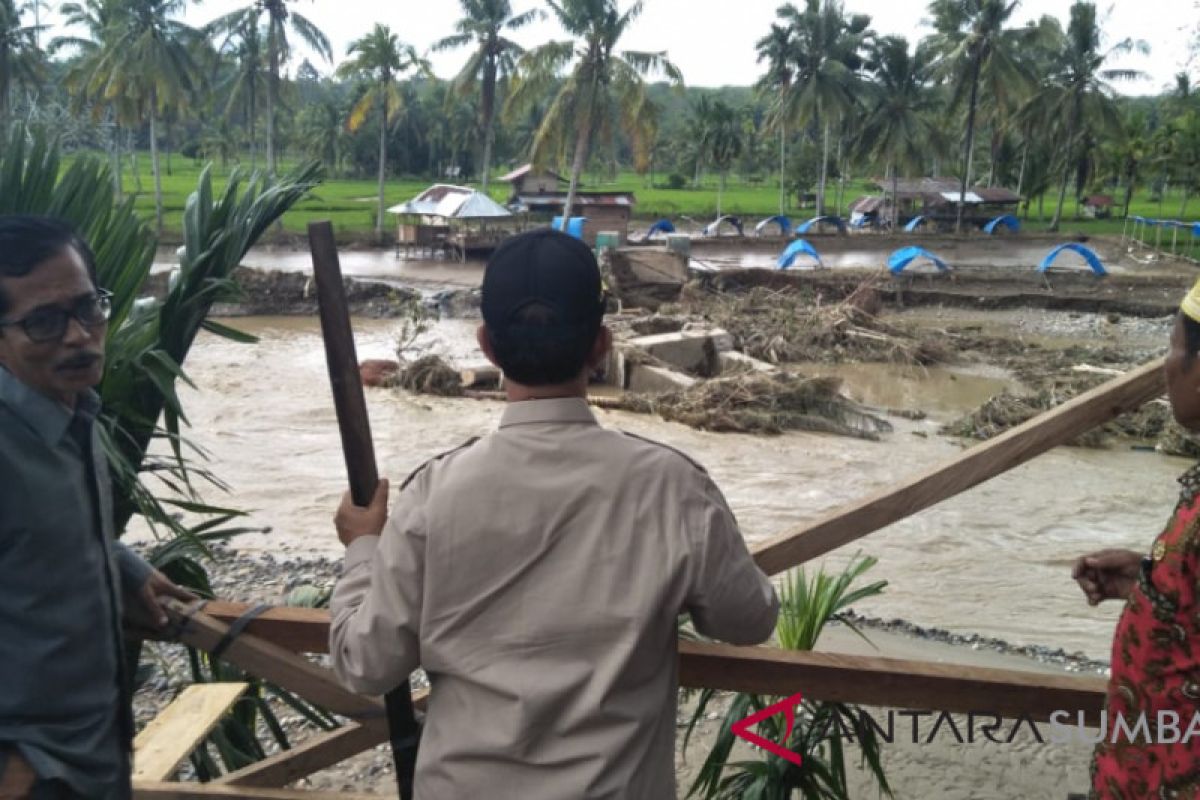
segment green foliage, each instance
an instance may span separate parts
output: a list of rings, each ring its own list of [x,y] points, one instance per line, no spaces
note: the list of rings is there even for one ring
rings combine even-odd
[[[857,743],[861,759],[883,794],[892,796],[882,764],[881,744],[870,720],[858,707],[840,703],[805,701],[799,706],[791,735],[784,742],[785,722],[780,715],[772,715],[757,725],[758,734],[801,755],[800,766],[771,754],[758,761],[730,761],[736,739],[730,728],[734,723],[773,704],[782,698],[740,693],[733,697],[712,747],[688,794],[705,798],[783,800],[798,795],[809,800],[849,800],[843,737]],[[856,556],[839,574],[827,574],[822,566],[810,581],[803,569],[790,573],[781,591],[781,609],[777,631],[780,647],[793,650],[813,650],[826,623],[839,618],[841,612],[857,601],[880,594],[886,586],[886,580],[855,588],[854,584],[877,563],[875,558]],[[702,690],[685,735],[685,744],[717,694],[714,690]],[[863,632],[850,625],[861,637]]]

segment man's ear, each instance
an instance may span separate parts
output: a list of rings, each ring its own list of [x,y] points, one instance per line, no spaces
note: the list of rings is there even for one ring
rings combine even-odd
[[[598,367],[604,362],[612,348],[613,338],[611,330],[607,326],[602,325],[598,332],[589,355],[588,363],[590,368],[594,369]]]
[[[476,334],[477,342],[481,350],[487,359],[493,366],[500,367],[497,361],[492,343],[487,328],[485,324],[481,324],[477,327]]]

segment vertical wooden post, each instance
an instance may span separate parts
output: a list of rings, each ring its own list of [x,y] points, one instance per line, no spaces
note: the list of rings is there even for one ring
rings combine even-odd
[[[373,497],[379,481],[370,428],[339,260],[331,222],[323,221],[309,224],[308,230],[320,316],[328,369],[352,496],[355,505],[368,506]],[[411,800],[420,731],[412,704],[410,684],[406,681],[385,696],[388,723],[401,800]]]

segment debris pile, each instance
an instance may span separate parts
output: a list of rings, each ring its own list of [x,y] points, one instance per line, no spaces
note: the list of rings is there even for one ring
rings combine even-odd
[[[403,366],[390,384],[417,393],[449,397],[463,396],[463,388],[460,373],[437,355],[427,355]]]
[[[889,422],[867,412],[839,393],[841,379],[824,377],[812,378],[786,372],[768,374],[754,372],[720,377],[701,382],[683,391],[649,395],[627,394],[619,404],[626,410],[654,414],[698,429],[719,432],[776,434],[791,430],[823,432],[872,440],[893,429]]]

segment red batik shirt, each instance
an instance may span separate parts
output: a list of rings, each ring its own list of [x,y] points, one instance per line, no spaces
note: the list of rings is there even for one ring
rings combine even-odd
[[[1092,797],[1107,800],[1145,800],[1149,798],[1200,798],[1200,725],[1191,725],[1200,710],[1200,606],[1197,583],[1200,578],[1200,464],[1181,477],[1182,496],[1164,532],[1155,541],[1116,628],[1106,709],[1107,717],[1103,740],[1096,747],[1092,770]],[[1137,721],[1144,715],[1151,740],[1136,732],[1132,742],[1124,731],[1137,731]],[[1168,729],[1160,739],[1158,728],[1159,719],[1177,720],[1178,734]],[[1122,715],[1127,726],[1118,730],[1116,716]]]

